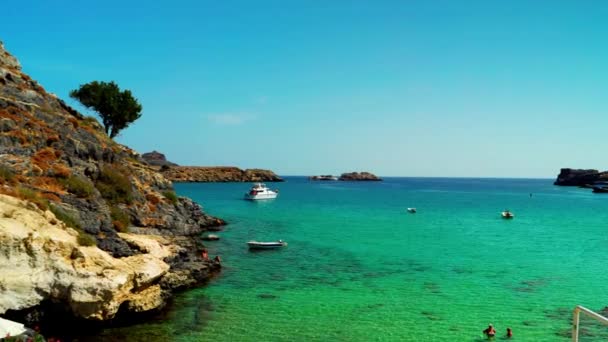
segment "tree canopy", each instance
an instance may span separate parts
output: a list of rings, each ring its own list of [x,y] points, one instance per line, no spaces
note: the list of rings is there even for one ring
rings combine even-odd
[[[112,81],[108,83],[106,82],[93,81],[89,83],[82,85],[77,89],[71,91],[69,96],[79,101],[85,107],[92,109],[97,112],[102,120],[106,132],[112,139],[122,130],[127,127],[141,116],[142,107],[137,100],[132,94],[130,90],[125,90],[121,91],[117,84]]]

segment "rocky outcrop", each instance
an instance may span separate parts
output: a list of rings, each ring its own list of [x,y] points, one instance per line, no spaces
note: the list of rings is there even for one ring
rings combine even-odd
[[[284,180],[270,170],[256,169],[249,169],[243,170],[236,167],[204,167],[182,166],[177,167],[163,168],[161,171],[164,176],[174,182],[280,182]]]
[[[343,173],[339,178],[340,181],[381,181],[382,179],[371,173],[367,172],[353,172],[349,173]]]
[[[180,254],[184,248],[163,237],[126,234],[119,235],[139,250],[139,254],[121,258],[116,258],[94,246],[81,246],[78,242],[79,233],[59,220],[49,211],[43,211],[28,202],[4,195],[0,195],[0,274],[0,313],[28,308],[40,304],[43,300],[65,303],[75,316],[91,320],[105,320],[114,318],[122,304],[124,309],[133,312],[147,311],[163,305],[165,298],[164,282],[178,274],[166,261]],[[210,262],[199,262],[201,268],[214,271],[220,265]]]
[[[144,311],[160,306],[175,288],[200,284],[211,277],[212,267],[200,258],[199,234],[224,224],[222,220],[205,214],[198,204],[187,198],[176,196],[171,182],[144,161],[138,153],[111,140],[96,119],[83,116],[22,72],[19,63],[0,45],[0,193],[25,200],[39,209],[35,214],[22,212],[24,204],[14,203],[2,196],[5,205],[2,214],[0,253],[0,315],[6,310],[19,310],[46,300],[70,308],[75,316],[99,320],[112,318],[119,306],[131,311]],[[153,247],[145,247],[131,234],[160,235],[144,240],[173,252],[161,258],[152,255]]]
[[[564,186],[587,186],[599,181],[608,181],[608,172],[600,172],[594,169],[578,169],[562,168],[554,184]]]
[[[172,162],[171,162],[166,159],[165,155],[157,151],[151,151],[153,152],[144,153],[143,152],[142,157],[149,165],[162,167],[164,166],[166,167],[177,166],[179,165]]]

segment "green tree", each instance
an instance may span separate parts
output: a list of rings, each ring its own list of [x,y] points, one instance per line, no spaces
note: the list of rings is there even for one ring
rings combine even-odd
[[[95,110],[99,115],[102,120],[106,133],[113,139],[118,133],[140,117],[142,108],[137,99],[133,97],[130,90],[121,91],[117,84],[112,81],[110,83],[94,81],[83,85],[78,89],[70,91],[70,97],[74,98],[86,107]]]

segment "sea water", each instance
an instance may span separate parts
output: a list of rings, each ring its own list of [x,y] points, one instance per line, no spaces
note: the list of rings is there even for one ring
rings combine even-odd
[[[569,341],[573,308],[578,304],[600,311],[608,304],[608,273],[606,264],[608,249],[608,195],[593,194],[587,189],[554,186],[548,179],[387,178],[382,182],[310,181],[303,177],[287,177],[286,182],[267,184],[280,190],[278,199],[254,202],[242,200],[250,185],[246,183],[223,183],[175,184],[177,194],[195,199],[207,212],[230,222],[220,234],[222,240],[206,242],[210,256],[220,255],[223,263],[222,273],[207,286],[187,291],[177,296],[168,312],[146,323],[130,327],[104,330],[96,339],[145,341],[483,341],[482,331],[491,322],[498,331],[497,340],[502,340],[507,327],[512,327],[515,341]],[[608,329],[588,320],[581,320],[584,341],[608,340]],[[250,251],[245,243],[250,240],[273,241],[283,239],[290,245],[280,250]],[[508,208],[516,215],[512,220],[501,219],[500,212]],[[417,214],[407,213],[407,207],[417,207]]]

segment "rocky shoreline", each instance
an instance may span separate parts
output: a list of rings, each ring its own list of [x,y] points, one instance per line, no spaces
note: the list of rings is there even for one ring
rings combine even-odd
[[[175,291],[202,284],[210,280],[221,268],[220,262],[203,260],[201,234],[206,231],[219,229],[226,222],[203,212],[201,207],[190,199],[176,195],[171,182],[149,164],[136,152],[111,140],[95,118],[84,116],[50,93],[22,71],[19,62],[0,45],[0,212],[0,275],[0,314],[16,318],[30,326],[43,326],[60,307],[65,319],[82,320],[96,324],[113,320],[118,315],[133,317],[162,308]]]

